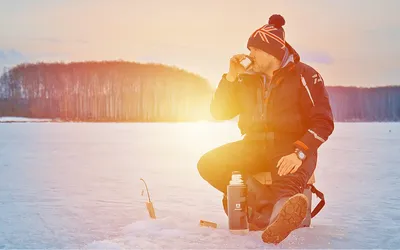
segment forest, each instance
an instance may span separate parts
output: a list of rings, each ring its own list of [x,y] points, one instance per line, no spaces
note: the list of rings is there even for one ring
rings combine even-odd
[[[400,121],[400,86],[375,87],[373,88],[343,87],[334,87],[328,86],[327,90],[329,94],[335,121],[348,122],[381,122]]]
[[[53,63],[21,64],[3,73],[0,79],[0,116],[19,116],[35,118],[49,118],[64,121],[123,122],[186,121],[191,121],[209,117],[209,111],[204,109],[204,103],[208,103],[212,90],[206,79],[184,70],[159,64],[143,64],[121,61]]]

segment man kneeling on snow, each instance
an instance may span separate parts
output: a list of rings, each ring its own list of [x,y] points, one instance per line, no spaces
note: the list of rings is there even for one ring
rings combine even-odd
[[[247,47],[250,51],[249,57],[253,62],[250,74],[240,63],[246,56],[241,54],[233,56],[230,61],[229,73],[223,75],[211,103],[211,113],[216,120],[229,120],[240,114],[238,125],[245,139],[215,148],[202,156],[198,163],[199,174],[212,186],[224,193],[223,203],[226,211],[226,200],[227,186],[233,171],[241,171],[248,187],[250,222],[253,230],[264,230],[262,237],[265,243],[279,243],[301,224],[306,215],[307,207],[307,199],[303,192],[316,167],[318,147],[329,138],[334,129],[334,122],[328,95],[321,75],[312,67],[301,62],[298,54],[285,40],[283,26],[286,22],[281,15],[274,15],[269,18],[269,23],[256,30],[248,40]],[[262,185],[251,176],[261,172],[271,172],[273,181],[272,185]]]

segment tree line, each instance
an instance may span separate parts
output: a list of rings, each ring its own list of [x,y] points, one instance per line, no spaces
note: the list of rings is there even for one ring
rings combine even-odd
[[[329,94],[333,111],[334,117],[336,121],[351,121],[372,122],[377,121],[381,122],[394,121],[400,121],[400,86],[391,86],[367,88],[329,86],[327,90]]]
[[[144,64],[122,61],[104,61],[102,62],[45,63],[27,64],[21,64],[3,72],[0,78],[0,116],[21,116],[25,117],[59,119],[63,121],[115,121],[120,122],[129,121],[133,122],[180,121],[211,120],[209,105],[214,91],[206,79],[200,76],[175,67],[158,64]],[[365,88],[328,86],[327,90],[331,100],[335,121],[400,121],[400,86]]]
[[[65,121],[116,121],[120,122],[129,121],[186,121],[209,118],[209,110],[205,109],[203,104],[209,101],[212,90],[207,80],[199,76],[181,69],[158,64],[144,64],[121,61],[104,61],[102,62],[47,63],[27,64],[21,64],[3,73],[0,79],[0,116],[20,116],[36,118],[53,118]]]

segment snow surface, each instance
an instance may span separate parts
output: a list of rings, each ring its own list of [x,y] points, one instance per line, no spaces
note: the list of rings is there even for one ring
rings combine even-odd
[[[231,235],[227,229],[227,219],[222,209],[220,193],[212,188],[198,175],[196,165],[200,156],[212,148],[241,138],[235,122],[211,123],[199,123],[171,124],[161,123],[148,124],[142,123],[6,123],[0,124],[0,249],[42,249],[46,248],[69,249],[246,249],[261,248],[398,248],[400,244],[400,187],[399,183],[400,177],[400,123],[337,123],[334,135],[321,147],[316,176],[316,187],[325,193],[327,203],[323,210],[312,221],[313,227],[296,230],[279,246],[263,244],[259,232],[252,232],[247,236]],[[158,219],[154,220],[149,218],[145,207],[146,197],[140,195],[144,185],[139,178],[146,179]],[[203,228],[198,225],[200,219],[218,222],[218,229]],[[314,206],[318,200],[314,195]]]
[[[24,117],[0,117],[0,122],[48,122],[52,120],[50,119],[40,119]]]

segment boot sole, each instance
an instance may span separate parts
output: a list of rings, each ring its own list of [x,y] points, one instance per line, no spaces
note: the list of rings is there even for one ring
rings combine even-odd
[[[269,225],[262,234],[262,240],[266,243],[270,243],[277,244],[284,240],[291,232],[299,227],[306,216],[308,203],[307,198],[304,194],[296,194],[287,200],[282,207],[274,222]]]

